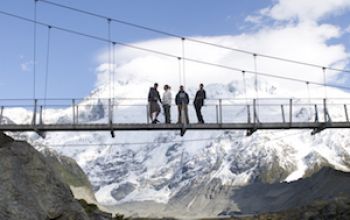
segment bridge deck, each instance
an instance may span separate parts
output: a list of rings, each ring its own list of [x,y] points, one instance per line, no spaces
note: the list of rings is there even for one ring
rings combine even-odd
[[[4,124],[0,125],[0,131],[44,131],[101,131],[129,131],[152,130],[183,130],[181,129],[190,130],[220,130],[224,129],[231,130],[244,130],[275,129],[318,129],[341,128],[350,128],[350,122],[295,122],[291,123],[285,122],[286,123],[274,122],[269,123],[262,122],[264,123],[224,123],[220,124],[216,123],[196,124],[189,124],[185,125],[179,124],[156,124],[136,123],[98,124],[41,124],[34,125]]]

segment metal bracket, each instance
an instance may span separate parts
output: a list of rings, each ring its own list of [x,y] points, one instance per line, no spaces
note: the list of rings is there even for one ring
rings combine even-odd
[[[35,133],[37,134],[44,139],[46,138],[46,132],[38,130],[39,129],[35,129]]]
[[[186,127],[187,126],[183,125],[180,132],[181,137],[183,137],[186,132]]]
[[[253,121],[254,125],[253,128],[247,130],[246,135],[246,136],[250,136],[259,129],[257,127],[257,124],[261,123],[260,122],[258,116],[258,114],[256,108],[256,99],[254,99],[253,102]],[[248,121],[250,121],[250,117],[248,117]],[[249,112],[248,114],[250,115],[250,111],[247,112]],[[249,107],[248,108],[249,110]]]
[[[247,130],[246,135],[246,136],[250,136],[254,134],[252,133],[254,133],[258,130],[257,127],[254,127],[254,128]]]
[[[111,133],[111,137],[114,138],[115,138],[115,134],[113,129],[109,132]]]
[[[331,118],[328,111],[327,106],[326,99],[323,100],[324,110],[324,123],[320,123],[319,127],[313,129],[313,132],[312,130],[311,135],[314,135],[320,132],[328,127],[332,122]],[[318,116],[317,105],[315,105],[315,122],[319,122]]]

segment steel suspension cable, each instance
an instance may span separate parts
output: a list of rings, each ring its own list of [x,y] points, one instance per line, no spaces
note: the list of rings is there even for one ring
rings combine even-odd
[[[51,35],[51,26],[48,26],[47,40],[46,63],[45,79],[44,94],[44,106],[46,106],[47,95],[48,91],[48,84],[49,68],[50,52]]]
[[[48,24],[41,22],[36,21],[20,16],[6,12],[0,10],[0,14],[1,14],[19,19],[29,22],[33,22],[40,25],[45,26],[50,26],[54,29],[73,34],[93,39],[104,42],[109,42],[109,40],[102,37],[84,33],[70,29]],[[126,47],[151,53],[174,58],[178,58],[178,56],[160,51],[155,50],[141,47],[134,45],[115,41],[110,42]],[[293,81],[301,83],[305,83],[306,81],[300,79],[271,74],[270,73],[250,71],[251,70],[245,70],[246,73],[252,74],[256,74],[262,76],[286,80]],[[188,61],[195,63],[207,65],[225,69],[233,70],[239,72],[243,69],[238,68],[210,62],[189,58],[183,58]],[[342,86],[329,83],[325,86],[332,87],[346,90],[350,90],[350,87]],[[310,84],[319,85],[323,87],[324,83],[309,81]]]
[[[324,65],[315,64],[306,62],[289,59],[281,57],[262,54],[246,50],[234,48],[218,44],[200,40],[186,37],[180,35],[171,33],[153,28],[121,20],[120,19],[110,18],[106,16],[80,9],[53,2],[46,0],[36,0],[44,3],[52,5],[58,7],[63,8],[84,14],[85,14],[103,19],[110,19],[114,22],[133,27],[149,31],[167,36],[183,39],[194,42],[211,46],[219,48],[238,52],[252,55],[256,55],[262,57],[281,61],[285,62],[292,63],[309,66],[311,67],[320,68],[324,67]],[[326,69],[335,71],[339,72],[350,73],[350,70],[331,67],[326,67]]]

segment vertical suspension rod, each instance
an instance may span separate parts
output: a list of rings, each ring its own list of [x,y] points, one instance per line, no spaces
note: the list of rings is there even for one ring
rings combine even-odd
[[[248,105],[247,91],[246,88],[246,75],[244,69],[242,72],[243,80],[244,94],[246,105]]]
[[[33,99],[36,99],[36,52],[37,34],[37,4],[38,0],[34,0],[34,22],[33,39]]]
[[[50,50],[51,33],[51,28],[53,27],[49,26],[48,27],[47,44],[47,49],[46,53],[47,51],[46,58],[46,64],[45,79],[44,96],[44,107],[46,107],[46,103],[48,90],[48,82],[49,66]]]
[[[186,84],[186,80],[185,65],[185,38],[183,37],[181,38],[182,42],[182,61],[183,67],[182,65],[183,69],[183,74],[182,72],[183,76],[183,83],[184,87]]]
[[[323,75],[323,79],[324,93],[326,99],[327,97],[327,84],[326,71],[326,67],[322,67]]]
[[[114,105],[115,91],[115,73],[116,65],[115,61],[116,63],[115,58],[115,48],[116,42],[112,42],[112,56],[113,54],[112,59],[113,59],[112,63],[113,65],[112,70],[113,68],[112,75],[112,93],[113,97],[112,102]]]
[[[256,105],[257,109],[256,114],[259,115],[260,111],[259,104],[259,97],[258,84],[258,80],[257,63],[257,54],[254,53],[253,55],[254,67],[255,76],[254,81],[254,85],[256,93]],[[259,121],[258,117],[257,116],[258,123]]]
[[[182,85],[182,75],[181,64],[182,60],[181,62],[182,58],[180,57],[176,58],[178,59],[178,65],[179,79],[179,86]]]
[[[108,63],[109,85],[109,98],[113,97],[112,96],[112,87],[111,83],[112,79],[111,74],[112,76],[111,66],[112,54],[111,35],[111,20],[109,17],[107,20],[107,28],[108,46]]]

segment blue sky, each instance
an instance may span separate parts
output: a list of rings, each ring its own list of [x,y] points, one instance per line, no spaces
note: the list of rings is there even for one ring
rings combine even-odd
[[[281,23],[289,24],[297,21],[293,17],[279,20],[272,16],[263,18],[260,22],[255,23],[247,22],[249,16],[258,18],[262,16],[260,10],[266,8],[274,6],[279,1],[259,0],[240,1],[224,0],[217,1],[211,0],[187,0],[167,1],[162,0],[142,1],[132,0],[118,1],[106,0],[102,1],[90,0],[52,0],[52,1],[119,19],[151,27],[173,33],[188,36],[205,36],[238,35],[255,32],[261,29]],[[48,90],[48,98],[60,98],[83,97],[89,94],[95,86],[96,80],[96,69],[100,63],[96,56],[105,50],[107,45],[101,42],[61,32],[57,30],[51,30],[51,39]],[[0,26],[2,30],[0,45],[0,98],[33,98],[33,24],[0,15]],[[38,20],[44,22],[103,37],[107,37],[107,21],[56,7],[38,2]],[[37,33],[37,79],[36,96],[41,99],[44,95],[44,87],[47,41],[47,28],[38,26]],[[128,42],[135,42],[165,37],[164,36],[113,23],[112,28],[112,38],[117,41]],[[34,0],[2,0],[0,10],[30,18],[33,18]],[[313,20],[319,24],[328,23],[338,27],[345,32],[349,26],[350,14],[339,9],[340,13],[335,12],[336,16],[331,13]],[[349,34],[344,34],[335,39],[331,39],[328,43],[341,44],[350,49]]]

